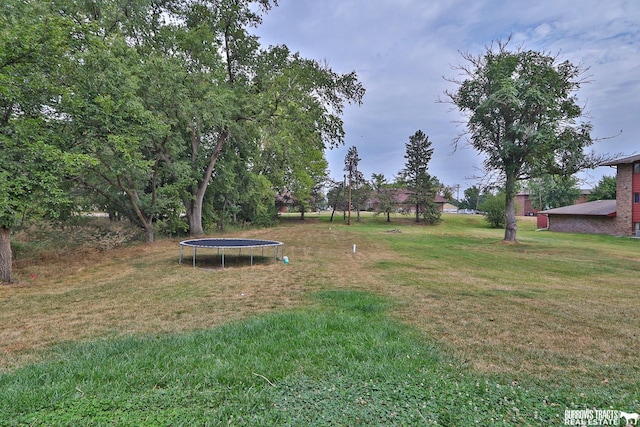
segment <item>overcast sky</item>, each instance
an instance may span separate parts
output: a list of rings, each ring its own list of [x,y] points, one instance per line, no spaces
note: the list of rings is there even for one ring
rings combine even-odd
[[[617,137],[597,142],[592,148],[599,153],[621,153],[628,155],[640,153],[640,0],[540,0],[536,1],[498,0],[279,0],[279,6],[270,11],[256,32],[264,45],[285,44],[305,57],[327,62],[334,71],[341,73],[356,71],[366,91],[362,106],[349,106],[343,117],[346,134],[346,146],[326,152],[332,178],[343,177],[344,158],[348,147],[356,145],[361,159],[359,168],[369,180],[372,173],[382,173],[391,180],[404,166],[405,143],[419,128],[428,135],[435,151],[428,170],[446,185],[460,185],[462,190],[478,182],[471,177],[479,175],[482,161],[477,152],[468,147],[453,151],[451,141],[464,129],[457,122],[463,117],[449,105],[436,102],[446,89],[457,88],[442,77],[456,77],[457,72],[450,67],[466,63],[459,52],[480,54],[491,41],[513,36],[512,45],[557,54],[564,60],[590,67],[586,74],[593,81],[577,93],[580,103],[585,104],[593,129],[592,137],[604,138],[622,133]],[[615,175],[615,170],[604,167],[581,174],[583,188],[592,188],[603,175]]]

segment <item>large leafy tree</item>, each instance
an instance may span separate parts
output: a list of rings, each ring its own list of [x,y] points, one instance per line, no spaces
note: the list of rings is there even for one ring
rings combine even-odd
[[[327,163],[323,153],[326,148],[332,148],[344,143],[343,123],[340,117],[347,103],[360,103],[365,92],[354,73],[337,74],[326,65],[313,60],[302,58],[296,53],[291,53],[286,46],[273,46],[259,55],[256,65],[257,74],[251,81],[256,94],[254,98],[259,112],[256,116],[263,132],[260,143],[262,147],[261,162],[264,174],[268,176],[279,192],[289,194],[297,201],[302,213],[312,206],[320,188],[326,180]]]
[[[260,168],[268,172],[267,178],[273,180],[277,191],[293,191],[297,200],[306,203],[318,182],[323,179],[326,165],[322,152],[326,145],[342,143],[343,133],[340,115],[346,102],[360,102],[364,91],[354,74],[340,75],[318,62],[301,58],[283,46],[277,46],[261,51],[257,38],[249,33],[249,28],[261,24],[261,12],[266,12],[278,2],[267,0],[229,0],[217,1],[193,0],[180,3],[176,13],[185,25],[179,28],[175,50],[184,53],[191,63],[191,75],[199,75],[192,87],[197,91],[188,98],[194,102],[183,128],[188,130],[185,140],[192,178],[185,204],[191,235],[203,234],[202,205],[207,189],[217,184],[212,179],[216,165],[225,146],[233,135],[253,136],[247,141],[265,149],[265,155],[253,158],[253,172],[260,174]],[[260,130],[247,132],[247,127]]]
[[[108,0],[101,2],[59,2],[57,13],[81,24],[77,38],[83,41],[83,47],[68,58],[72,64],[65,76],[65,81],[73,90],[73,96],[63,100],[70,121],[65,130],[67,145],[70,150],[91,156],[96,161],[73,177],[73,183],[97,204],[111,213],[126,217],[145,231],[148,242],[153,241],[155,224],[159,219],[179,223],[181,189],[185,186],[179,179],[189,180],[185,173],[176,173],[180,165],[171,161],[181,149],[173,131],[176,126],[177,106],[186,99],[184,85],[187,73],[184,59],[174,50],[165,51],[159,48],[160,40],[175,38],[175,34],[162,25],[168,15],[171,1],[152,2],[147,0],[124,2]]]
[[[603,159],[585,153],[584,149],[592,144],[590,123],[582,120],[583,111],[576,98],[575,93],[585,81],[582,77],[583,70],[567,61],[559,61],[557,57],[541,52],[521,49],[509,50],[508,41],[492,44],[480,55],[463,54],[467,63],[459,68],[467,78],[454,80],[460,87],[455,91],[446,93],[448,99],[466,115],[468,132],[472,146],[484,155],[484,165],[487,170],[499,172],[504,180],[505,198],[505,241],[516,241],[517,230],[514,200],[519,180],[550,174],[569,176],[582,169],[595,166]]]
[[[409,201],[415,205],[415,221],[419,223],[421,215],[427,223],[433,224],[440,219],[440,212],[435,200],[440,184],[436,177],[432,177],[428,172],[428,166],[434,151],[430,144],[432,144],[428,137],[422,130],[417,130],[415,134],[409,137],[409,142],[405,144],[406,148],[405,158],[406,160],[405,167],[399,172],[399,179],[406,187],[410,193]]]
[[[306,202],[323,179],[326,166],[323,149],[343,142],[343,132],[340,117],[345,102],[359,102],[364,92],[354,73],[339,76],[325,66],[292,53],[285,47],[273,47],[266,51],[260,51],[257,39],[247,29],[260,23],[260,13],[268,11],[276,2],[271,0],[177,1],[172,0],[123,2],[111,1],[62,4],[68,14],[89,23],[101,40],[84,54],[88,59],[98,54],[114,58],[100,69],[92,69],[86,80],[78,83],[87,107],[94,109],[102,122],[80,120],[78,124],[85,129],[80,135],[93,137],[77,145],[94,153],[102,146],[100,168],[94,168],[83,182],[104,199],[107,194],[112,204],[147,231],[151,241],[155,221],[165,218],[177,224],[176,215],[184,209],[191,235],[203,234],[203,206],[207,191],[216,192],[215,200],[223,200],[221,207],[234,210],[251,201],[266,200],[265,188],[294,191],[298,199]],[[100,47],[115,40],[127,41],[101,52]],[[215,174],[219,161],[233,162],[221,173]],[[266,212],[264,208],[243,206],[245,212]],[[250,191],[238,192],[238,186],[256,184]],[[83,58],[80,69],[88,70],[92,62]],[[84,108],[82,116],[90,119],[90,108]],[[179,198],[184,208],[175,205]],[[236,164],[244,161],[244,170]]]
[[[68,60],[78,46],[75,22],[48,10],[48,4],[21,0],[6,0],[0,6],[0,282],[12,282],[12,256],[10,238],[17,216],[28,212],[45,210],[55,215],[67,198],[61,188],[62,177],[71,172],[73,167],[87,159],[82,156],[76,156],[64,150],[60,129],[69,119],[61,108],[61,100],[70,95],[70,88],[64,83],[64,76],[68,69]]]
[[[233,135],[251,138],[244,142],[254,144],[265,153],[251,158],[252,172],[266,176],[279,192],[291,192],[305,209],[314,191],[325,177],[326,161],[322,153],[325,148],[343,143],[344,133],[340,116],[346,103],[360,103],[364,92],[354,73],[342,75],[335,73],[327,66],[292,53],[284,46],[277,46],[264,50],[259,49],[258,40],[248,32],[248,28],[260,24],[261,18],[256,10],[268,11],[275,2],[269,1],[230,0],[221,2],[201,1],[185,2],[179,13],[186,25],[180,28],[176,50],[183,51],[192,63],[190,76],[197,75],[190,87],[196,91],[188,97],[193,103],[182,129],[187,129],[185,157],[190,165],[192,182],[188,188],[185,204],[191,235],[203,234],[202,211],[204,196],[208,188],[217,184],[212,179],[216,165],[225,146]]]
[[[149,108],[149,102],[146,92],[145,76],[158,67],[158,62],[147,56],[142,56],[118,33],[94,41],[89,49],[83,53],[72,73],[75,95],[75,100],[70,108],[72,120],[67,129],[69,137],[73,139],[74,148],[98,160],[75,178],[77,183],[106,202],[112,211],[117,211],[145,231],[148,243],[154,241],[154,225],[157,220],[171,212],[176,216],[179,211],[179,204],[173,203],[170,190],[171,180],[167,173],[164,157],[169,126]]]
[[[183,199],[191,235],[200,235],[204,233],[202,217],[204,199],[212,179],[217,162],[232,133],[238,131],[239,126],[254,119],[250,96],[248,75],[258,50],[258,40],[247,32],[247,28],[261,23],[261,12],[268,11],[276,2],[269,0],[224,0],[220,1],[193,0],[177,2],[173,11],[177,21],[185,24],[174,27],[175,37],[161,38],[163,51],[174,50],[186,61],[189,74],[186,82],[187,102],[180,104],[176,131],[182,130],[181,138],[184,149],[182,158],[189,167],[190,181]]]

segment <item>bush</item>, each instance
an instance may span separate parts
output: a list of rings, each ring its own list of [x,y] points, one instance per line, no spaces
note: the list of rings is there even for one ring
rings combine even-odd
[[[479,206],[480,210],[485,212],[485,219],[492,228],[505,228],[505,197],[504,193],[500,193],[497,195],[488,195],[484,202]]]

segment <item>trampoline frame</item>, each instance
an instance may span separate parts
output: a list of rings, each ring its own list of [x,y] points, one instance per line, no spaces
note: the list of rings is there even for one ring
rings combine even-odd
[[[221,267],[225,269],[225,249],[238,249],[241,256],[242,250],[246,248],[250,249],[250,263],[253,267],[254,252],[252,251],[256,248],[262,248],[262,256],[264,256],[264,249],[267,247],[274,247],[274,263],[277,263],[279,253],[284,257],[284,243],[278,241],[258,239],[234,238],[202,238],[187,240],[180,242],[180,246],[179,263],[182,264],[183,258],[183,251],[184,247],[193,247],[192,263],[194,269],[196,266],[197,248],[214,249],[218,249],[218,255],[222,255],[221,260]]]

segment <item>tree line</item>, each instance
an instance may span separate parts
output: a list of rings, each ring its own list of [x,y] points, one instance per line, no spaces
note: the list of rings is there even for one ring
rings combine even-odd
[[[201,235],[210,223],[222,228],[230,221],[268,222],[275,216],[275,194],[290,194],[303,212],[310,207],[326,176],[325,150],[345,143],[341,116],[347,103],[361,104],[365,91],[355,72],[337,74],[328,65],[292,52],[284,45],[262,48],[250,29],[260,24],[264,14],[277,5],[277,0],[4,0],[0,5],[0,270],[3,282],[11,281],[10,233],[18,218],[34,214],[65,219],[81,209],[101,209],[114,218],[125,217],[145,231],[147,241],[152,242],[157,229]],[[550,175],[566,177],[605,161],[605,157],[582,151],[593,143],[590,123],[584,120],[575,93],[584,82],[583,69],[544,52],[508,48],[509,40],[492,44],[480,55],[463,54],[464,64],[458,68],[460,77],[449,79],[459,87],[445,93],[443,102],[452,104],[465,116],[466,128],[454,141],[454,148],[464,139],[481,154],[485,169],[498,175],[505,194],[505,240],[516,241],[514,198],[520,181]],[[407,143],[407,162],[399,177],[409,190],[418,220],[434,221],[429,204],[438,180],[428,174],[426,166],[433,152],[420,130]],[[373,179],[380,191],[388,185],[382,175]],[[353,159],[349,175],[354,180]]]
[[[451,104],[463,115],[466,127],[452,142],[454,150],[467,143],[479,153],[487,176],[496,176],[491,185],[501,190],[496,194],[491,194],[491,205],[500,207],[500,215],[494,215],[493,224],[505,228],[504,241],[517,241],[517,229],[515,199],[522,182],[529,181],[535,190],[541,181],[554,193],[569,201],[564,193],[574,174],[582,170],[596,167],[612,158],[610,155],[584,151],[596,141],[591,137],[592,125],[584,116],[584,107],[579,104],[576,93],[588,80],[583,76],[586,69],[543,51],[528,50],[522,47],[510,48],[511,39],[494,41],[481,54],[461,53],[465,63],[455,68],[459,77],[445,79],[457,86],[457,90],[446,90],[439,102]],[[412,196],[417,199],[420,195],[415,190],[422,185],[419,175],[414,175]],[[380,188],[385,184],[383,176],[374,177]],[[422,152],[420,156],[429,160],[432,152]],[[407,161],[407,170],[411,170],[411,161]],[[407,146],[407,158],[411,149]],[[416,215],[420,208],[416,205]]]
[[[262,48],[250,29],[260,24],[263,14],[278,4],[276,0],[52,0],[48,1],[6,0],[0,4],[0,259],[3,281],[11,281],[10,232],[19,216],[45,215],[63,220],[83,209],[107,211],[112,218],[126,218],[144,230],[147,241],[152,242],[157,228],[201,236],[207,223],[222,227],[230,221],[268,222],[275,216],[274,194],[289,190],[303,205],[326,175],[325,149],[342,144],[345,137],[341,115],[347,103],[360,104],[365,91],[355,72],[343,74],[334,72],[328,65],[292,52],[284,45]]]
[[[409,142],[405,144],[405,166],[391,183],[383,174],[372,174],[371,180],[367,180],[358,168],[360,160],[357,147],[353,146],[349,148],[345,157],[344,170],[344,181],[330,181],[327,196],[327,201],[332,210],[331,221],[333,221],[336,210],[342,210],[346,220],[347,211],[351,213],[352,207],[356,217],[356,221],[360,221],[360,210],[370,210],[378,214],[385,214],[389,223],[391,214],[396,212],[411,213],[415,214],[415,221],[433,224],[439,222],[441,214],[440,209],[436,201],[436,195],[442,192],[447,193],[447,199],[451,198],[450,190],[445,188],[436,177],[429,174],[428,169],[433,152],[432,143],[422,130],[418,130],[409,138]]]

